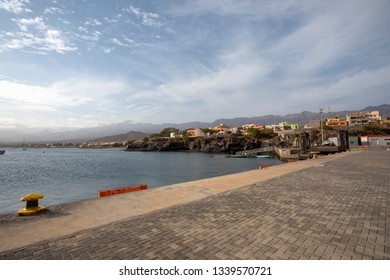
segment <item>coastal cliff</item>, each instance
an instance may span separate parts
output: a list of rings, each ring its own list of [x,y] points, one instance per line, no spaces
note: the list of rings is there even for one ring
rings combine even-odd
[[[249,139],[245,137],[231,136],[212,136],[208,137],[184,138],[152,138],[144,140],[133,141],[127,146],[126,151],[194,151],[216,153],[234,153],[238,151],[260,148],[262,145],[262,141],[254,139]]]

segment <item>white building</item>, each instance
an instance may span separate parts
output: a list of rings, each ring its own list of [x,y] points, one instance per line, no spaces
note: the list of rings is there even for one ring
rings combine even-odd
[[[348,120],[348,125],[351,126],[367,124],[373,123],[377,123],[381,121],[381,116],[379,115],[379,111],[374,111],[370,112],[360,113],[355,113],[347,114],[346,117],[347,122]]]
[[[282,122],[276,125],[275,124],[271,125],[266,125],[266,129],[273,129],[275,131],[294,130],[299,128],[299,124],[290,124],[286,122]]]
[[[390,136],[368,136],[368,145],[372,148],[386,147],[390,148]]]

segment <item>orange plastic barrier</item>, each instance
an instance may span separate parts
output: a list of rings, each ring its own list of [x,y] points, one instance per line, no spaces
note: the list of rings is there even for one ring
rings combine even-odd
[[[118,188],[107,190],[98,191],[98,198],[108,196],[125,193],[130,192],[138,191],[147,189],[149,187],[146,185],[140,185],[136,186],[130,186],[126,187]]]
[[[263,165],[265,166],[260,166],[260,168],[261,170],[269,167],[272,167],[272,165]]]

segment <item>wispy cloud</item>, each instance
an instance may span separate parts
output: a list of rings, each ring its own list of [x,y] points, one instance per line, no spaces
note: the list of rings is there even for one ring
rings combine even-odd
[[[83,32],[83,34],[75,34],[75,37],[82,39],[82,40],[95,42],[99,40],[102,34],[101,32],[96,30],[90,33],[89,32],[87,29],[83,29],[82,27],[79,27],[79,31]]]
[[[131,6],[128,8],[124,9],[124,11],[134,14],[136,16],[141,19],[142,26],[143,25],[153,27],[153,26],[158,27],[162,26],[163,24],[161,20],[160,19],[160,15],[156,13],[149,12],[145,12],[138,8]]]
[[[98,26],[102,25],[102,21],[101,23],[98,19],[94,18],[96,19],[88,19],[83,23],[88,26],[88,25],[91,26]]]
[[[34,115],[35,126],[38,122],[45,123],[48,115],[52,120],[53,124],[69,125],[75,127],[82,127],[88,124],[96,123],[96,119],[101,123],[105,123],[108,121],[120,121],[121,118],[116,111],[120,97],[127,90],[132,88],[127,82],[117,79],[109,79],[102,77],[84,76],[57,82],[48,86],[42,86],[32,85],[20,82],[13,82],[0,80],[0,94],[1,110],[7,112],[6,117],[0,112],[0,123],[4,123],[11,124],[13,119],[19,119],[23,118],[28,122],[29,116]],[[83,119],[87,122],[82,123],[77,112],[81,110],[83,116],[89,115],[90,117]],[[27,125],[34,125],[31,122]],[[64,118],[69,118],[67,122]]]
[[[289,70],[287,73],[290,78],[297,78],[297,76],[311,76],[320,74],[323,75],[325,71],[340,69],[339,65],[349,63],[354,63],[353,60],[361,60],[368,56],[372,55],[364,50],[378,46],[380,40],[384,46],[390,44],[390,38],[379,38],[383,33],[379,31],[387,24],[382,21],[385,16],[386,5],[390,9],[389,4],[383,4],[383,8],[377,9],[379,7],[362,5],[363,1],[342,1],[344,2],[324,4],[324,8],[321,12],[317,10],[311,15],[307,17],[304,25],[282,39],[279,43],[272,47],[272,54],[283,59],[284,66]],[[357,13],[362,9],[366,10],[363,14]],[[357,14],[359,14],[359,20],[355,19]],[[346,14],[344,10],[351,10]],[[390,32],[390,28],[386,29]]]
[[[49,88],[40,86],[26,84],[18,82],[0,81],[0,98],[2,105],[9,109],[11,111],[21,111],[28,112],[32,111],[43,112],[53,112],[60,106],[72,104],[72,100],[64,96],[62,96],[55,91]]]
[[[249,20],[256,20],[264,18],[269,18],[282,15],[287,17],[301,12],[317,4],[312,1],[305,1],[303,2],[298,0],[278,1],[259,1],[243,0],[238,2],[234,0],[223,0],[217,1],[200,0],[196,1],[185,1],[180,5],[172,4],[174,5],[169,6],[167,13],[177,16],[196,15],[211,15],[209,14],[220,16],[242,16]]]
[[[0,37],[4,42],[0,50],[4,51],[18,49],[30,49],[39,51],[44,53],[53,51],[59,53],[64,53],[76,50],[77,48],[69,44],[61,31],[47,25],[42,17],[37,17],[33,18],[28,18],[14,19],[19,28],[13,33],[9,32],[0,34]]]
[[[113,44],[120,47],[134,48],[141,47],[151,47],[151,44],[145,43],[138,43],[131,39],[126,36],[121,36],[123,37],[119,39],[117,38],[111,38],[109,41]]]
[[[390,66],[376,70],[363,70],[330,83],[309,87],[303,89],[291,91],[283,98],[284,102],[278,104],[280,110],[289,110],[293,109],[298,110],[302,109],[300,105],[296,103],[296,100],[300,100],[304,101],[306,107],[315,108],[311,111],[317,111],[315,110],[322,106],[330,106],[333,111],[349,109],[360,109],[366,105],[372,105],[372,100],[376,100],[377,104],[376,105],[388,103],[387,92],[390,85],[390,80],[386,79],[390,74]],[[354,105],[355,103],[351,101],[357,98],[359,99],[359,105]]]
[[[25,12],[31,12],[31,10],[26,6],[31,2],[28,0],[1,0],[0,3],[0,8],[12,13],[19,14]]]
[[[103,0],[88,0],[75,4],[68,1],[0,1],[1,25],[0,34],[0,80],[13,84],[11,92],[33,92],[42,99],[47,96],[48,103],[22,102],[29,97],[22,94],[20,99],[13,99],[7,94],[7,107],[0,106],[0,119],[30,118],[20,110],[15,115],[19,101],[38,121],[47,113],[53,121],[72,123],[75,118],[89,125],[95,116],[97,122],[109,121],[128,119],[139,121],[161,122],[198,120],[209,121],[222,117],[252,116],[267,114],[281,114],[306,110],[317,110],[319,106],[343,109],[359,108],[380,103],[388,103],[390,52],[390,22],[387,13],[390,9],[390,1],[384,0],[368,1],[364,0],[314,1],[289,0],[285,1],[220,0],[174,1],[142,1],[132,4],[117,1],[115,5]],[[15,86],[14,80],[27,81]]]
[[[58,14],[56,13],[62,14],[64,13],[62,9],[57,7],[47,7],[46,9],[45,7],[44,14]]]

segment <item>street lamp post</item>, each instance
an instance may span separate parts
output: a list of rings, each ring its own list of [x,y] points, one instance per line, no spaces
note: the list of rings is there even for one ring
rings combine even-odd
[[[319,108],[320,112],[320,116],[321,120],[320,119],[321,133],[321,139],[322,141],[321,146],[324,142],[323,127],[323,117],[322,119],[323,109],[325,108]]]

